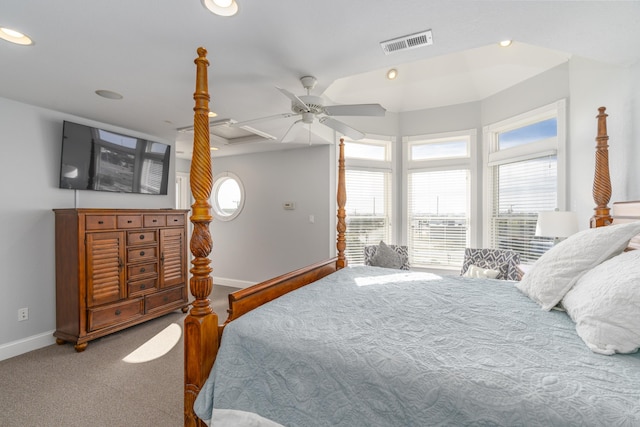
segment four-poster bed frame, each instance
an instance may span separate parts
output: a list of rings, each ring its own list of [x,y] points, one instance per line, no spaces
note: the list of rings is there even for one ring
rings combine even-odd
[[[282,295],[319,279],[347,266],[345,247],[346,215],[345,211],[346,195],[344,153],[344,140],[340,139],[339,152],[337,201],[337,256],[260,283],[229,295],[228,317],[223,325],[219,325],[218,316],[211,308],[209,297],[213,286],[209,255],[212,249],[212,240],[208,225],[212,222],[211,206],[208,202],[212,188],[212,171],[209,134],[209,101],[207,69],[209,63],[206,49],[199,47],[196,60],[196,76],[193,154],[190,173],[190,185],[194,201],[191,220],[194,226],[190,246],[193,257],[190,284],[191,293],[195,298],[191,309],[184,322],[184,412],[185,426],[206,425],[193,413],[193,404],[214,363],[224,327],[227,323],[257,307]]]
[[[208,256],[213,248],[209,226],[212,220],[211,207],[208,202],[212,187],[212,169],[209,144],[209,100],[207,70],[209,63],[206,57],[207,51],[201,47],[197,51],[194,118],[194,142],[189,184],[194,198],[191,220],[194,226],[190,246],[193,257],[190,284],[190,290],[195,299],[184,323],[184,426],[199,426],[206,425],[194,414],[193,404],[214,363],[224,328],[226,324],[255,308],[282,295],[313,282],[347,266],[345,255],[346,216],[345,211],[346,196],[344,154],[344,141],[340,139],[339,152],[337,200],[337,256],[236,292],[229,295],[228,319],[223,325],[219,325],[218,316],[211,308],[209,298],[212,288],[211,268]],[[608,205],[611,194],[611,186],[609,177],[608,152],[605,108],[601,107],[597,116],[598,122],[595,175],[594,179],[593,196],[596,203],[595,213],[591,220],[591,228],[610,224],[612,219]]]

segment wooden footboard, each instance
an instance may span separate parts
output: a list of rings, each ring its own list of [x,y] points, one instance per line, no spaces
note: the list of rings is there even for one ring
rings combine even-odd
[[[190,290],[195,299],[191,309],[184,322],[184,426],[202,426],[206,425],[194,414],[193,407],[196,398],[208,376],[215,361],[224,326],[233,320],[255,308],[280,296],[313,282],[347,266],[345,251],[346,216],[345,211],[346,195],[344,151],[344,139],[340,140],[339,151],[337,201],[337,256],[260,283],[229,295],[229,318],[219,327],[218,317],[211,307],[209,298],[213,284],[209,256],[213,247],[209,226],[212,219],[209,199],[212,187],[212,171],[209,134],[209,100],[207,70],[209,63],[206,58],[207,52],[204,48],[198,48],[198,57],[196,61],[196,77],[193,155],[190,173],[190,186],[195,201],[192,207],[191,221],[194,226],[190,246],[193,257],[190,282]]]
[[[338,270],[338,258],[336,257],[331,259],[311,265],[235,292],[229,295],[229,307],[228,311],[229,315],[225,324],[258,307],[289,292],[316,281]]]

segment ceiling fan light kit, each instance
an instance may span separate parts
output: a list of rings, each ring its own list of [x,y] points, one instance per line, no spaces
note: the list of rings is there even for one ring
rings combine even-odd
[[[295,116],[301,116],[298,120],[294,121],[279,141],[288,143],[295,136],[297,129],[307,124],[311,133],[311,126],[316,120],[320,123],[343,135],[355,140],[362,139],[365,135],[361,132],[342,122],[330,116],[385,116],[386,110],[379,104],[358,104],[336,105],[324,105],[325,101],[321,96],[311,95],[310,91],[316,86],[317,80],[314,76],[302,76],[300,81],[308,94],[299,96],[283,88],[276,88],[291,100],[291,112],[236,123],[234,126],[244,126],[248,124]]]

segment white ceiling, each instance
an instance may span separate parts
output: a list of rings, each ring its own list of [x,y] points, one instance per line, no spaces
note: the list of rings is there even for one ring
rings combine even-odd
[[[393,113],[479,100],[568,60],[572,54],[623,67],[640,61],[640,1],[484,1],[406,0],[391,2],[364,0],[325,0],[314,2],[295,0],[237,0],[241,11],[230,19],[211,14],[196,0],[161,2],[150,0],[111,0],[102,2],[82,0],[2,0],[0,26],[22,31],[35,39],[35,46],[23,47],[0,40],[0,96],[51,109],[170,140],[177,140],[178,157],[190,157],[191,134],[175,130],[192,124],[196,50],[200,45],[208,49],[211,109],[218,113],[218,118],[242,121],[288,112],[291,103],[276,87],[301,95],[306,94],[298,78],[309,74],[319,80],[312,94],[324,96],[329,104],[379,103]],[[433,32],[433,45],[384,55],[379,42],[429,29]],[[214,156],[283,148],[283,143],[252,142],[222,147]],[[250,126],[280,138],[295,118],[256,123]],[[93,93],[100,88],[122,93],[123,100],[104,99]],[[386,71],[393,67],[399,70],[399,78],[392,82],[385,80]],[[508,50],[497,47],[497,41],[512,38],[515,42]],[[300,143],[308,143],[306,130],[299,135]],[[314,132],[325,126],[313,124]],[[313,143],[323,142],[314,135]]]

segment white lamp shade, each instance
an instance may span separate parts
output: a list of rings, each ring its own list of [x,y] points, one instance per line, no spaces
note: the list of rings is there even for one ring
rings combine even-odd
[[[565,238],[570,236],[578,231],[578,224],[576,212],[560,211],[545,211],[541,212],[539,211],[535,235],[543,237]]]

